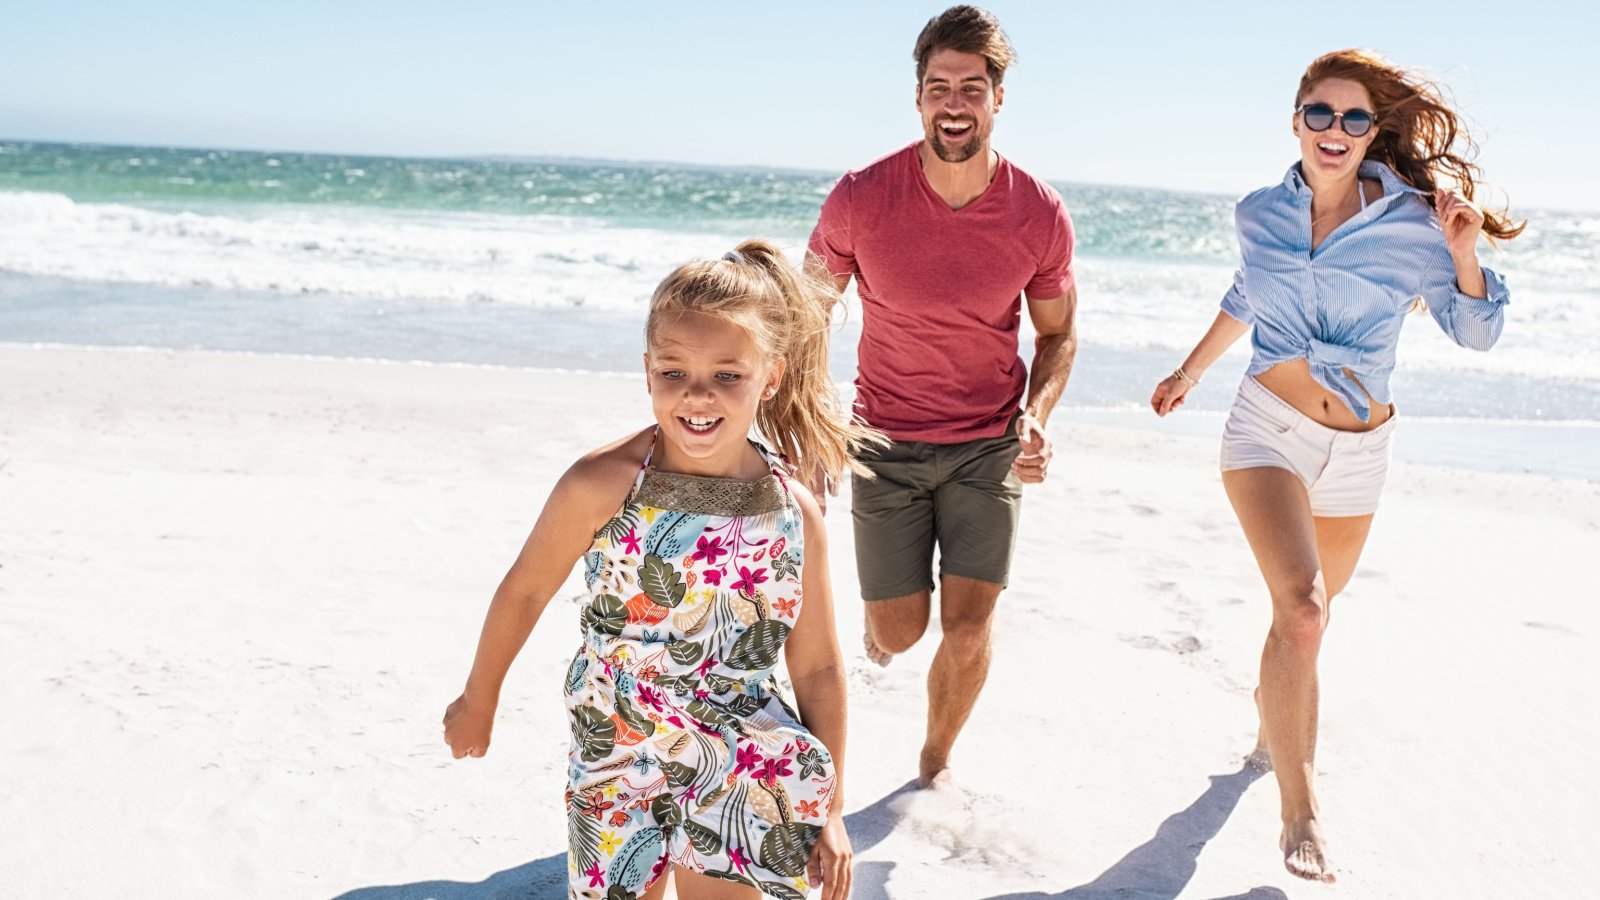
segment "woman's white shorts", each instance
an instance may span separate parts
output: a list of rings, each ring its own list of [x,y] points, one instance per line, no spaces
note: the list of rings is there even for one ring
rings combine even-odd
[[[1312,513],[1319,517],[1345,517],[1375,514],[1387,475],[1395,417],[1369,432],[1350,432],[1333,429],[1312,420],[1247,376],[1243,381],[1225,426],[1221,448],[1221,470],[1274,467],[1290,470],[1302,480],[1309,495]]]

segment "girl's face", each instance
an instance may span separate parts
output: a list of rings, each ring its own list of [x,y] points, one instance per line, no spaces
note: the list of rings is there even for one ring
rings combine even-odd
[[[692,312],[667,318],[657,326],[653,343],[644,356],[649,393],[664,445],[660,448],[670,469],[695,474],[737,478],[750,459],[745,443],[761,401],[772,396],[783,374],[783,361],[770,358],[741,325],[718,316]]]

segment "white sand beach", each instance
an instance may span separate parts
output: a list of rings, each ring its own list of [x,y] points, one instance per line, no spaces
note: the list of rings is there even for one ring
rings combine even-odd
[[[576,573],[550,608],[508,680],[493,747],[486,759],[451,761],[438,720],[465,677],[486,603],[560,472],[582,452],[650,421],[639,379],[480,368],[156,351],[108,351],[0,346],[0,898],[563,898],[566,721],[557,685],[576,640]],[[1065,408],[1050,422],[1059,455],[1048,484],[1028,489],[1013,585],[1001,601],[991,679],[955,755],[957,791],[911,790],[923,718],[922,687],[933,639],[880,670],[862,655],[847,495],[832,500],[829,523],[839,622],[852,679],[845,791],[859,898],[1593,898],[1589,856],[1600,842],[1600,603],[1591,571],[1600,557],[1600,483],[1396,463],[1362,568],[1335,607],[1324,655],[1319,787],[1337,885],[1302,884],[1284,872],[1277,848],[1277,787],[1240,764],[1256,733],[1250,694],[1268,615],[1267,597],[1218,483],[1214,438],[1087,423]]]

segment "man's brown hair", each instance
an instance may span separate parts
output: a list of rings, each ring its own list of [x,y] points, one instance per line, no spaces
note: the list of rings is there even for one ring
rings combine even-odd
[[[946,49],[977,54],[986,58],[988,73],[994,85],[1000,85],[1006,70],[1015,60],[1015,52],[996,18],[985,10],[969,5],[960,5],[951,7],[929,21],[919,35],[914,51],[919,86],[925,74],[929,59],[935,52]]]

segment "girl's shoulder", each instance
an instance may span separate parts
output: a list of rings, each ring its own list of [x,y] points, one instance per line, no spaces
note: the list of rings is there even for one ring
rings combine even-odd
[[[609,470],[630,467],[635,474],[642,466],[655,438],[656,426],[651,425],[625,435],[609,443],[590,451],[576,461],[571,469],[589,474],[601,474]]]
[[[819,532],[825,532],[825,515],[824,510],[812,491],[797,477],[786,478],[786,483],[795,504],[801,514],[801,519],[805,527],[808,541]]]
[[[610,512],[625,500],[644,463],[654,436],[654,426],[650,426],[586,453],[571,465],[560,479],[557,487],[568,499],[592,508],[597,512]]]

